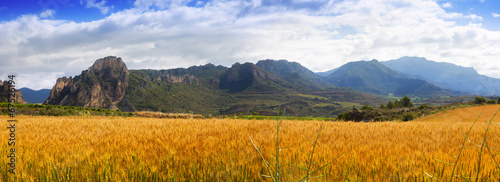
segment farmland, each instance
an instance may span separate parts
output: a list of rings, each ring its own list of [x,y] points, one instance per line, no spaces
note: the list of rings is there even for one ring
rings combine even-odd
[[[251,137],[266,159],[272,161],[275,154],[276,120],[215,119],[166,119],[130,117],[75,116],[51,117],[47,116],[17,116],[16,147],[17,162],[16,175],[7,174],[7,157],[0,157],[1,181],[145,181],[261,181],[266,179],[260,174],[269,175],[259,155],[250,141]],[[281,147],[292,146],[281,151],[279,157],[283,165],[294,161],[294,166],[305,166],[313,146],[312,142],[320,132],[313,159],[313,168],[334,161],[317,173],[322,175],[317,181],[382,181],[395,180],[414,181],[431,180],[430,175],[442,180],[449,180],[453,167],[437,160],[453,163],[459,153],[466,133],[484,108],[484,112],[470,132],[466,146],[453,173],[467,177],[478,175],[478,160],[481,164],[479,174],[480,180],[492,180],[500,178],[500,171],[495,165],[494,159],[500,160],[497,156],[493,157],[485,147],[479,156],[480,148],[474,144],[482,145],[487,124],[484,120],[490,120],[500,106],[492,105],[446,111],[410,122],[373,122],[365,123],[343,122],[301,121],[284,120],[280,127]],[[493,148],[500,148],[500,126],[493,125],[488,129],[487,144]],[[8,156],[8,131],[5,123],[0,131],[0,155]],[[283,172],[284,180],[299,179],[306,173],[294,167]],[[492,121],[500,123],[500,115]],[[2,121],[6,121],[8,116],[0,116]]]

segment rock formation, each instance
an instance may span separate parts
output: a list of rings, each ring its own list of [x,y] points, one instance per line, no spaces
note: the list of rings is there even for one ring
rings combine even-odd
[[[122,100],[128,87],[129,75],[128,69],[120,57],[110,56],[98,60],[90,67],[79,75],[74,77],[66,77],[58,78],[57,82],[51,91],[48,99],[43,103],[45,104],[100,108],[117,109],[116,104]]]
[[[10,92],[9,89],[9,85],[8,81],[3,81],[3,83],[0,79],[0,102],[8,102],[8,96]],[[22,104],[26,103],[22,97],[22,95],[21,91],[17,90],[15,92],[16,97],[15,102],[18,103],[22,103]]]

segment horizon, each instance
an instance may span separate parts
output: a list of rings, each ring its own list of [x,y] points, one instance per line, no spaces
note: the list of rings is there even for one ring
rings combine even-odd
[[[211,63],[228,67],[237,62],[256,62],[263,59],[286,60],[299,63],[314,72],[324,72],[354,61],[375,59],[382,61],[397,59],[405,56],[422,57],[433,61],[450,63],[464,67],[473,67],[479,74],[500,79],[500,68],[497,64],[500,53],[500,1],[490,0],[466,0],[456,1],[432,0],[397,0],[373,0],[261,1],[257,0],[245,1],[206,0],[180,1],[143,0],[127,1],[66,0],[62,1],[48,0],[0,1],[0,31],[5,37],[0,43],[3,70],[0,74],[0,80],[6,80],[8,74],[16,74],[18,88],[51,89],[59,77],[77,75],[92,65],[95,60],[111,55],[121,57],[130,69],[171,69]]]

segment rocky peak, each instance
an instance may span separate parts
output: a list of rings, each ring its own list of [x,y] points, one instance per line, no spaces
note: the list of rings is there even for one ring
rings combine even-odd
[[[121,58],[114,56],[110,56],[96,60],[96,62],[90,67],[89,67],[88,71],[93,73],[100,74],[109,72],[114,71],[122,72],[125,74],[129,74],[127,68],[125,64],[122,60]]]
[[[81,74],[72,78],[63,77],[58,79],[56,84],[51,91],[48,99],[43,104],[63,105],[86,107],[102,108],[117,109],[116,104],[120,102],[123,98],[128,85],[129,77],[129,72],[125,64],[120,57],[110,56],[96,60],[95,63]]]

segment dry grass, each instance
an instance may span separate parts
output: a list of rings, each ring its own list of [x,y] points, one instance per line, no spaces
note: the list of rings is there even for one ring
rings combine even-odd
[[[18,128],[16,137],[18,162],[17,174],[7,176],[6,167],[6,157],[0,157],[1,181],[13,180],[44,181],[188,181],[264,181],[260,174],[267,174],[262,162],[249,139],[250,135],[266,157],[274,154],[274,141],[276,134],[276,121],[270,120],[196,119],[168,119],[129,117],[38,117],[18,116]],[[282,164],[297,161],[297,165],[304,165],[312,146],[310,140],[314,140],[321,124],[324,123],[322,134],[319,139],[313,161],[324,165],[345,151],[343,156],[319,173],[325,176],[318,181],[394,181],[398,180],[411,181],[431,180],[421,169],[441,179],[448,179],[452,168],[432,158],[452,162],[460,149],[464,135],[483,107],[461,109],[440,114],[414,122],[396,123],[389,122],[381,123],[328,122],[306,121],[283,121],[280,129],[281,147],[294,146],[281,151]],[[477,170],[478,147],[466,149],[457,167],[458,174],[474,176]],[[484,152],[480,180],[493,180],[500,179],[500,174],[493,161],[491,156]],[[488,106],[484,116],[470,134],[470,141],[477,143],[483,139],[485,120],[490,119],[499,106]],[[500,149],[500,126],[491,126],[488,137],[490,146]],[[6,127],[0,127],[0,156],[7,156],[7,140],[8,132]],[[297,169],[286,172],[294,178],[300,175]],[[1,121],[7,121],[7,116],[0,116]]]

